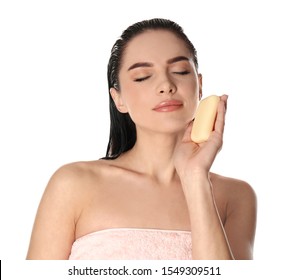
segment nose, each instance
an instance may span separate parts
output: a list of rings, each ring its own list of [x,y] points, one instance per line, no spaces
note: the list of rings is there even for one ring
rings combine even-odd
[[[177,90],[176,86],[171,80],[166,77],[165,80],[162,81],[159,86],[157,90],[157,93],[161,95],[166,94],[168,94],[173,95],[176,91]]]

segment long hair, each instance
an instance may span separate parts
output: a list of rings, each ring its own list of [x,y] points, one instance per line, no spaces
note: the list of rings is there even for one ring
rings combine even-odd
[[[107,76],[108,80],[108,92],[110,88],[114,88],[119,91],[120,91],[121,86],[119,82],[119,71],[121,67],[123,54],[127,45],[132,38],[148,30],[167,30],[172,32],[179,38],[184,41],[188,49],[191,53],[196,69],[198,69],[198,62],[196,49],[185,34],[182,28],[176,23],[168,19],[154,18],[155,19],[146,20],[135,23],[126,29],[115,43],[112,48],[108,66]],[[118,111],[110,94],[109,95],[110,123],[110,131],[109,140],[106,153],[106,157],[103,159],[115,159],[123,153],[129,150],[134,146],[137,137],[135,124],[128,113],[122,113]]]

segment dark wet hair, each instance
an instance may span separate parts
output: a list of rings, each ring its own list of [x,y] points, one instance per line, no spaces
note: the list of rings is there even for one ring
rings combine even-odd
[[[120,91],[119,74],[119,69],[120,71],[124,51],[131,39],[148,30],[166,30],[172,32],[179,38],[185,42],[186,46],[190,52],[197,71],[198,67],[198,62],[196,49],[184,33],[182,28],[176,23],[168,19],[154,18],[156,19],[145,20],[132,25],[126,29],[112,47],[111,54],[108,65],[108,70],[107,74],[108,78],[108,89],[113,88]],[[111,95],[109,93],[110,121],[110,132],[108,145],[105,159],[115,159],[123,153],[131,149],[134,145],[136,141],[136,128],[134,123],[128,113],[120,113],[116,107]]]

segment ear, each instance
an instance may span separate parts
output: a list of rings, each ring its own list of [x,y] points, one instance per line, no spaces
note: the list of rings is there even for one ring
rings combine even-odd
[[[123,113],[127,113],[128,111],[122,99],[122,97],[119,91],[118,91],[114,88],[110,88],[110,93],[113,100],[115,104],[115,105],[119,112]]]
[[[202,74],[198,74],[198,78],[199,88],[199,100],[203,99],[202,98]]]

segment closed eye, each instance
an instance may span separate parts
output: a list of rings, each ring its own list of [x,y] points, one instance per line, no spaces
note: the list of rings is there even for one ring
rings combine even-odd
[[[191,72],[189,71],[182,71],[180,72],[173,72],[174,74],[185,75],[189,74]]]
[[[147,77],[137,78],[133,80],[136,82],[141,82],[146,80],[151,76],[145,76]]]

